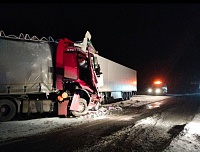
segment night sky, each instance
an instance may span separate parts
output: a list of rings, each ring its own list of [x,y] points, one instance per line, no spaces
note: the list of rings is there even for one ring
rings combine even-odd
[[[14,35],[19,36],[20,33],[28,34],[31,36],[37,36],[38,38],[52,36],[55,40],[66,37],[73,41],[79,41],[83,39],[87,30],[92,34],[92,43],[100,55],[137,71],[138,85],[138,91],[145,90],[149,83],[155,78],[160,78],[166,81],[168,87],[168,91],[174,93],[189,90],[188,84],[200,81],[200,4],[185,3],[154,3],[135,3],[125,4],[127,3],[106,4],[100,3],[92,4],[88,3],[84,4],[78,3],[71,4],[67,3],[58,3],[18,4],[8,4],[0,3],[0,30],[4,31],[6,35]]]

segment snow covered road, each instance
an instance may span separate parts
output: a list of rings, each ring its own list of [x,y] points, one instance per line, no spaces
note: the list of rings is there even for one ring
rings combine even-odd
[[[133,124],[131,124],[109,135],[104,137],[100,140],[93,146],[89,147],[91,148],[81,149],[84,151],[93,151],[97,149],[104,147],[105,150],[110,148],[123,151],[129,150],[132,151],[146,151],[144,150],[152,151],[158,151],[160,146],[162,150],[164,144],[170,144],[166,142],[171,138],[173,138],[171,144],[164,150],[165,152],[170,151],[181,151],[194,152],[200,151],[200,132],[195,128],[200,127],[200,109],[194,117],[188,118],[193,121],[187,120],[184,119],[188,117],[182,117],[176,113],[176,106],[167,111],[160,113],[154,115],[140,120]],[[0,148],[8,139],[12,139],[18,137],[25,137],[36,134],[43,133],[48,133],[50,130],[58,128],[59,129],[63,129],[71,127],[76,126],[93,121],[108,119],[109,117],[105,115],[99,116],[96,115],[92,117],[88,115],[87,117],[71,118],[60,118],[56,117],[52,118],[44,118],[20,121],[0,122]],[[104,110],[107,109],[114,110],[111,108],[121,107],[122,109],[128,107],[138,107],[152,103],[156,103],[157,101],[161,101],[167,98],[171,98],[171,96],[155,96],[137,95],[126,101],[104,105]],[[122,142],[127,145],[135,145],[134,148],[131,146],[125,148],[118,146],[120,142]],[[128,120],[133,118],[130,116],[125,116],[121,116],[121,120],[125,121],[125,117]],[[182,107],[178,113],[185,111],[185,106]],[[175,137],[171,136],[173,134],[177,132],[181,133]],[[183,146],[188,143],[191,146]],[[114,118],[111,115],[110,119]],[[119,121],[120,117],[117,118]]]

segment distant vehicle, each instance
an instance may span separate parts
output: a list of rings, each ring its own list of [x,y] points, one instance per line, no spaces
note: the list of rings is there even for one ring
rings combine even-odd
[[[166,83],[161,82],[163,81],[157,80],[155,81],[154,81],[152,85],[147,89],[147,93],[151,95],[166,95],[167,93],[167,87]]]

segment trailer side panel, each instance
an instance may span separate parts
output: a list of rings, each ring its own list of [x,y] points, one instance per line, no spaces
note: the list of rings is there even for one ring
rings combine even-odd
[[[0,38],[0,70],[0,94],[15,93],[30,93],[43,91],[43,92],[47,91],[51,91],[53,86],[53,76],[52,71],[53,65],[52,56],[54,49],[50,44],[46,42],[30,41],[23,41],[19,39],[5,38]]]
[[[99,89],[100,92],[124,92],[137,91],[137,74],[136,70],[134,70],[119,64],[103,57],[98,55],[96,55],[98,59],[98,61],[101,67],[103,83],[99,78],[99,82],[104,84],[100,84]],[[102,85],[104,86],[101,86]]]

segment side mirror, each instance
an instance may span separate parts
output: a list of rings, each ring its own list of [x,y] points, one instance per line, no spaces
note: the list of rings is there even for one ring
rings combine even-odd
[[[100,76],[102,73],[100,67],[100,65],[98,64],[96,65],[95,66],[95,70],[97,77],[101,77]]]
[[[97,57],[94,57],[94,69],[96,73],[97,77],[100,77],[101,73],[102,74],[100,66],[100,64],[98,64],[98,60]]]

